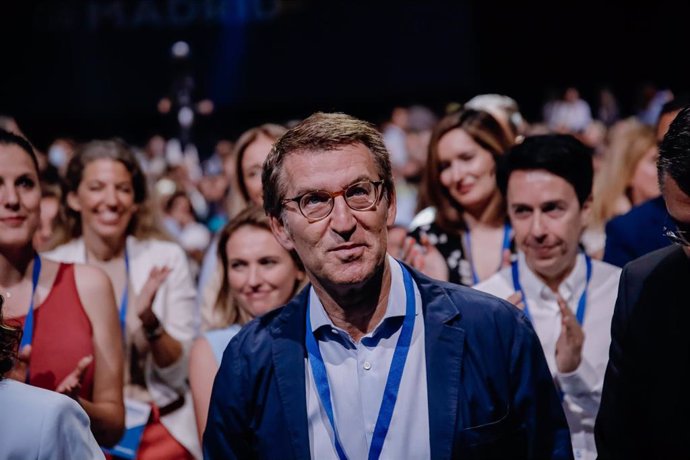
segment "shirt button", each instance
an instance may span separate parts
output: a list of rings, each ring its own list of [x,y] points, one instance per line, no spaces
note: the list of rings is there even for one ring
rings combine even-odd
[[[372,364],[367,361],[366,360],[363,364],[363,369],[366,370],[370,370],[372,366],[370,365]]]

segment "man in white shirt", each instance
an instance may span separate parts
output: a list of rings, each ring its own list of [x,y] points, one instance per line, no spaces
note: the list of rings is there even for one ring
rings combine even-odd
[[[519,305],[531,320],[539,338],[553,377],[562,394],[562,402],[570,428],[575,458],[592,459],[596,457],[593,428],[600,401],[610,342],[610,329],[620,274],[620,268],[589,258],[580,248],[580,237],[589,219],[593,170],[590,154],[585,146],[570,135],[531,136],[510,151],[506,158],[505,188],[509,213],[519,253],[511,265],[475,287],[503,298],[519,295]]]

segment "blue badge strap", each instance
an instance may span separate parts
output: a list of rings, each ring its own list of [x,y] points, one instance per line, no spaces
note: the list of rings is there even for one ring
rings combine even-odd
[[[128,254],[125,246],[124,257],[126,274],[123,292],[121,299],[119,313],[119,319],[122,332],[124,340],[126,334],[126,321],[128,301],[129,270],[129,263]]]
[[[579,300],[576,315],[577,320],[580,325],[584,325],[584,318],[585,314],[587,297],[588,287],[590,283],[592,274],[592,262],[590,256],[585,253],[584,255],[585,259],[586,267],[586,280],[585,287],[581,296]]]
[[[20,345],[20,350],[22,349],[27,345],[31,345],[33,340],[34,326],[34,299],[41,270],[41,260],[37,252],[34,256],[34,263],[32,273],[32,285],[31,298],[28,312],[25,320],[22,339]]]
[[[592,274],[592,262],[590,256],[585,253],[584,254],[586,266],[586,278],[585,287],[579,299],[576,314],[577,321],[582,326],[584,322],[586,307],[588,287],[590,283]],[[516,260],[511,263],[511,267],[514,290],[522,294],[522,300],[524,304],[524,311],[527,317],[531,320],[526,296],[523,290],[519,279],[518,262]]]
[[[341,445],[336,428],[334,418],[329,386],[325,366],[316,340],[311,328],[309,299],[308,301],[306,316],[306,325],[305,342],[312,371],[319,397],[323,407],[328,417],[334,433],[334,442],[337,453],[340,460],[348,460]]]
[[[406,314],[396,346],[387,379],[382,400],[369,451],[368,460],[376,460],[380,456],[393,414],[408,352],[411,342],[415,318],[415,308],[414,291],[410,274],[402,264],[401,265],[406,294]],[[313,375],[322,405],[326,412],[334,432],[335,445],[339,458],[343,460],[347,458],[339,441],[334,419],[333,411],[325,366],[318,345],[312,332],[308,305],[306,316],[306,344]]]
[[[500,270],[502,268],[503,260],[503,254],[506,249],[510,249],[511,240],[510,236],[512,228],[510,224],[506,222],[504,225],[504,232],[502,245],[501,256],[498,269]],[[474,264],[472,260],[471,251],[471,240],[470,231],[469,229],[465,231],[465,241],[467,249],[470,253],[468,259],[470,262],[472,273],[473,284],[476,284],[480,282],[480,280],[474,268]]]
[[[389,429],[397,399],[404,369],[412,338],[415,319],[415,305],[414,290],[410,274],[406,268],[400,264],[403,276],[406,295],[406,313],[401,332],[397,342],[386,383],[382,401],[374,431],[368,456],[369,460],[377,460],[380,455]]]

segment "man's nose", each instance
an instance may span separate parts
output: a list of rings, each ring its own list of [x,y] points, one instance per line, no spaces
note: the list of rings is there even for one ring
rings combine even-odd
[[[546,226],[544,221],[543,214],[539,212],[535,212],[532,218],[530,230],[532,236],[536,238],[543,237],[546,231]]]
[[[357,221],[353,213],[353,211],[347,204],[343,196],[334,197],[334,206],[330,218],[330,223],[331,229],[343,237],[344,240],[348,240],[356,227]]]

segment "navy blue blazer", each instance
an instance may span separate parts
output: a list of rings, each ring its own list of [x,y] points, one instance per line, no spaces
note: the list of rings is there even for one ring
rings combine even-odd
[[[622,267],[629,262],[648,253],[671,244],[670,240],[663,235],[663,228],[668,215],[663,198],[660,196],[633,208],[626,214],[618,216],[607,223],[606,228],[606,240],[603,261]]]
[[[424,316],[431,457],[435,459],[460,458],[492,458],[569,459],[573,456],[567,423],[538,339],[525,315],[511,304],[490,295],[462,286],[436,281],[410,269],[421,294]],[[255,458],[310,459],[305,388],[305,315],[309,291],[307,287],[287,305],[247,324],[228,346],[214,383],[204,441],[205,459],[240,459]]]

